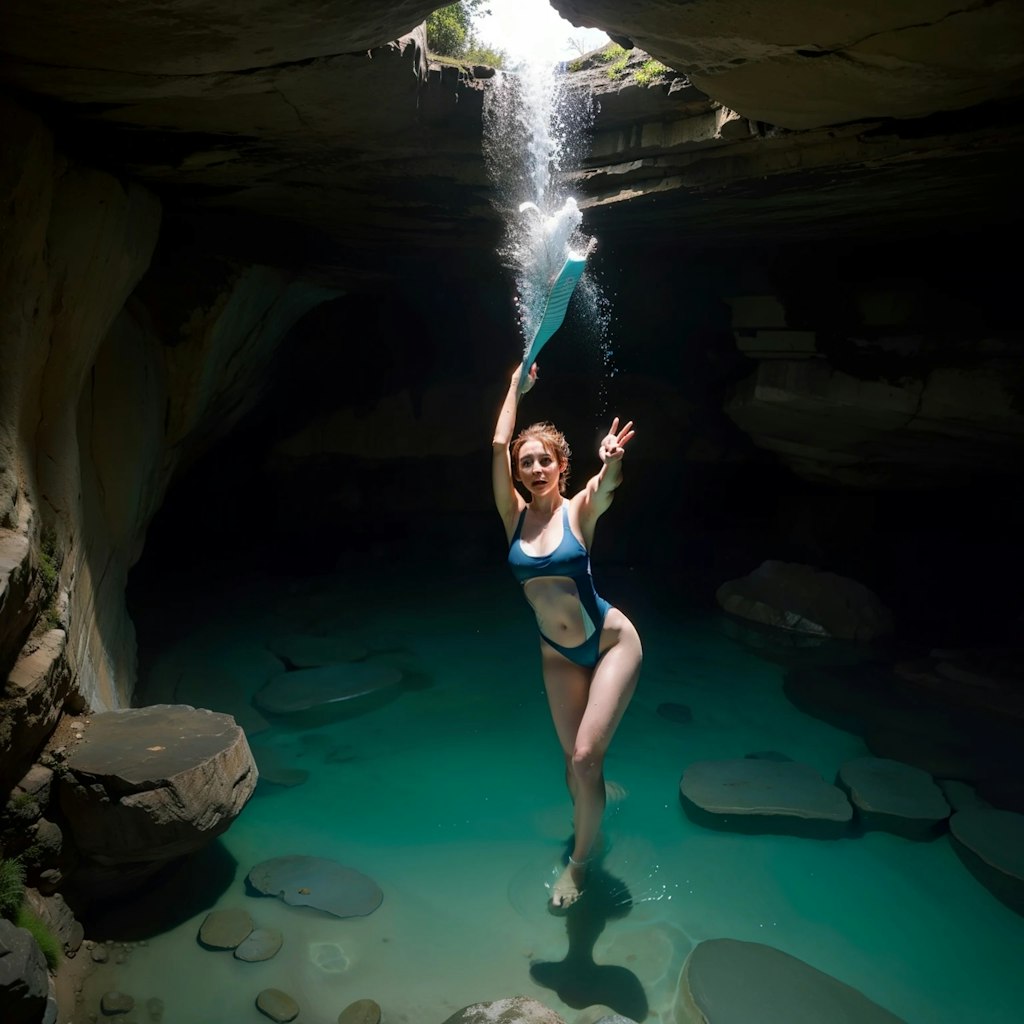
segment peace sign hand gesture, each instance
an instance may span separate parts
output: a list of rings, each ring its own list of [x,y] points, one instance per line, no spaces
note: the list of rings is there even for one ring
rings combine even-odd
[[[628,422],[619,430],[619,417],[614,417],[609,432],[600,443],[599,454],[602,463],[607,464],[620,461],[624,454],[624,448],[627,442],[632,439],[635,433],[633,429],[633,421]]]

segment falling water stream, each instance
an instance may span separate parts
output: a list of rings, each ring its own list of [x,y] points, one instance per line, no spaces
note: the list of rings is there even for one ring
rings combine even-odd
[[[492,88],[486,93],[484,108],[484,155],[493,186],[493,199],[505,222],[505,240],[498,256],[514,275],[519,324],[526,354],[537,330],[552,283],[570,253],[583,254],[597,243],[583,232],[583,214],[568,187],[570,172],[580,167],[589,147],[594,108],[589,90],[569,87],[568,76],[558,71],[558,65],[524,58],[511,73],[499,72]],[[610,321],[609,304],[595,272],[590,267],[577,287],[573,302],[582,315],[578,318],[600,349],[607,365],[611,358],[607,338]]]

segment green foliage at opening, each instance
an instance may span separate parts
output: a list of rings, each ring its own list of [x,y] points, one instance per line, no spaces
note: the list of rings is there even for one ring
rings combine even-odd
[[[461,2],[450,4],[437,10],[427,17],[426,26],[428,51],[437,56],[454,58],[467,63],[484,64],[497,68],[502,67],[506,56],[500,49],[487,46],[479,40],[474,30],[473,22],[476,17],[485,16],[490,13],[484,6],[486,0],[461,0]]]
[[[52,593],[56,586],[58,580],[59,558],[57,550],[56,535],[51,531],[46,531],[41,538],[41,545],[39,557],[39,569],[47,594]]]
[[[48,967],[53,972],[60,963],[63,952],[60,942],[54,935],[46,924],[33,912],[24,905],[18,910],[14,920],[16,925],[29,931],[42,951]]]
[[[592,59],[602,63],[606,63],[617,62],[624,58],[628,59],[628,51],[618,44],[610,43],[605,47],[592,55]]]
[[[463,60],[470,63],[502,69],[507,55],[501,49],[495,49],[479,43],[473,37],[473,41],[463,56]]]
[[[38,571],[43,590],[43,610],[37,622],[37,628],[52,629],[62,625],[58,604],[59,572],[62,559],[58,546],[55,532],[47,529],[41,538],[38,562]]]
[[[466,47],[466,40],[471,25],[461,2],[440,8],[428,16],[426,23],[428,51],[443,56],[461,56]]]
[[[24,900],[25,880],[25,870],[21,861],[15,858],[0,858],[0,916],[13,920],[20,909]]]
[[[648,85],[653,81],[670,72],[670,68],[654,58],[650,58],[634,74],[635,81],[641,85]]]
[[[601,53],[600,59],[609,65],[606,70],[607,76],[611,79],[616,79],[625,72],[631,52],[616,44],[614,44]]]

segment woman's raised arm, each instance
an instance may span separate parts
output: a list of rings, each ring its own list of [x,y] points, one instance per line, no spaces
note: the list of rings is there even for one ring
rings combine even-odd
[[[619,418],[615,417],[607,435],[602,440],[599,447],[599,457],[603,465],[601,470],[590,479],[583,490],[580,511],[580,524],[587,546],[591,544],[595,522],[611,505],[614,493],[622,481],[622,462],[625,445],[635,436],[632,420],[620,428]]]
[[[521,390],[520,383],[522,367],[517,367],[512,375],[507,393],[500,410],[495,427],[492,443],[492,483],[495,505],[505,524],[507,536],[511,537],[515,527],[515,522],[525,503],[514,486],[510,460],[509,449],[514,431],[519,397],[531,389],[536,380],[537,369],[535,364],[530,370],[528,379]]]

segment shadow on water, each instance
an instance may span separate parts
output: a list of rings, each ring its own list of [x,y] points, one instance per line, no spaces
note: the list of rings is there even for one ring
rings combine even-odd
[[[626,916],[632,908],[632,897],[625,883],[597,865],[590,870],[584,895],[565,912],[568,951],[562,962],[534,962],[530,968],[530,976],[541,986],[553,990],[566,1005],[578,1010],[595,1005],[608,1006],[617,1013],[637,1021],[645,1020],[649,1011],[648,1000],[639,978],[624,966],[596,964],[593,957],[594,946],[609,920]]]
[[[111,941],[137,941],[151,938],[171,930],[203,911],[212,909],[234,882],[239,864],[219,839],[198,852],[169,865],[149,881],[145,889],[120,902],[101,901],[88,910],[84,921],[86,933]]]

